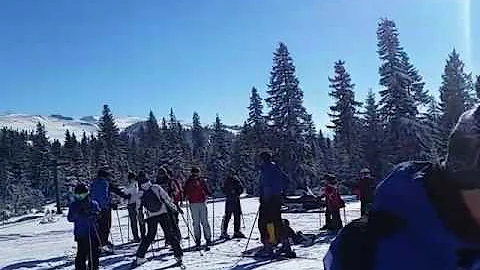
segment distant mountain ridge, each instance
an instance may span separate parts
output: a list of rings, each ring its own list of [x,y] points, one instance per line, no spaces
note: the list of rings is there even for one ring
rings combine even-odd
[[[66,130],[68,129],[70,132],[75,134],[79,141],[84,131],[89,136],[96,133],[98,128],[98,116],[86,116],[76,119],[74,117],[66,116],[59,114],[52,114],[48,116],[28,114],[14,113],[9,112],[7,113],[0,114],[0,128],[6,127],[18,130],[23,130],[34,131],[38,122],[39,122],[45,126],[47,132],[47,136],[51,140],[57,139],[63,143]],[[120,130],[130,136],[135,136],[138,134],[140,126],[143,126],[142,122],[146,121],[146,118],[132,116],[122,117],[115,117],[116,123]],[[226,129],[233,133],[238,133],[241,128],[242,127],[233,125],[234,126],[225,125]],[[191,123],[186,123],[180,120],[185,129],[191,129]]]

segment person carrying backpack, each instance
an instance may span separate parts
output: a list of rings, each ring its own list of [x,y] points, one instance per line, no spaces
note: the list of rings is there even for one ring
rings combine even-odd
[[[368,216],[353,221],[340,232],[332,243],[323,261],[325,270],[352,270],[356,269],[369,270],[423,270],[427,269],[444,270],[480,270],[480,117],[480,108],[478,104],[461,115],[449,138],[446,158],[440,162],[407,162],[397,165],[390,174],[377,185],[374,202]]]
[[[241,215],[242,213],[240,201],[240,196],[244,190],[243,186],[238,177],[232,172],[225,180],[221,188],[226,197],[225,206],[225,214],[222,220],[222,229],[221,238],[226,239],[230,238],[227,232],[228,225],[233,213],[234,219],[234,231],[233,238],[245,238],[245,235],[240,231],[241,223]]]
[[[110,253],[113,252],[113,244],[108,241],[108,237],[110,233],[111,225],[112,202],[112,198],[111,193],[112,192],[125,199],[129,199],[130,195],[125,194],[122,190],[111,182],[112,174],[108,172],[107,168],[98,169],[97,178],[92,181],[90,185],[90,195],[92,199],[96,201],[99,205],[101,210],[100,212],[100,216],[98,220],[98,226],[100,241],[101,249],[106,252]]]
[[[161,226],[165,236],[166,241],[168,241],[172,247],[177,264],[182,264],[183,253],[180,244],[180,240],[177,236],[175,226],[175,222],[172,217],[172,213],[175,212],[181,211],[172,201],[164,189],[159,185],[151,183],[146,177],[144,172],[140,172],[138,176],[138,182],[143,193],[141,199],[141,206],[146,209],[146,220],[148,231],[146,236],[141,242],[136,253],[136,259],[133,264],[136,266],[140,265],[146,262],[145,255],[151,243],[155,240],[158,224]]]
[[[183,194],[182,188],[178,181],[172,177],[172,172],[163,166],[159,168],[157,175],[157,182],[167,193],[173,201],[177,208],[180,208],[180,203],[182,199],[182,192]],[[176,230],[177,236],[180,240],[182,238],[181,233],[179,227],[179,213],[174,211],[173,216],[175,223]]]
[[[344,207],[345,203],[341,197],[338,189],[335,175],[331,174],[327,174],[325,177],[325,185],[323,189],[323,194],[319,197],[323,198],[324,196],[326,201],[325,218],[325,225],[320,229],[325,230],[329,230],[336,231],[340,230],[343,226],[340,214],[340,209]]]
[[[129,183],[126,189],[124,190],[125,194],[130,195],[127,206],[128,213],[131,225],[132,234],[135,242],[140,242],[141,238],[144,238],[146,233],[145,223],[142,209],[139,207],[141,202],[140,200],[141,194],[136,177],[136,175],[132,172],[128,172],[128,179]],[[139,237],[138,231],[138,227],[140,227],[140,233],[141,237]]]
[[[96,220],[100,212],[100,208],[97,202],[90,198],[88,188],[85,184],[81,183],[74,187],[74,193],[75,201],[70,204],[67,217],[68,221],[74,223],[74,237],[77,244],[77,252],[75,260],[75,270],[87,270],[86,261],[88,261],[88,270],[97,270],[99,267],[99,245],[98,232],[96,226]]]
[[[206,202],[208,198],[212,193],[208,186],[206,180],[200,177],[200,169],[197,167],[193,167],[191,170],[191,176],[187,180],[184,186],[184,192],[185,196],[188,200],[190,205],[190,209],[192,217],[193,228],[195,240],[196,247],[199,248],[201,243],[201,226],[203,227],[203,231],[207,246],[212,246],[211,235],[211,231],[210,226],[208,220],[208,211]]]

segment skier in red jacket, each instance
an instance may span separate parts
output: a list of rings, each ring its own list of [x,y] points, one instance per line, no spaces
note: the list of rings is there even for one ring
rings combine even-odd
[[[345,204],[340,195],[337,185],[336,177],[332,174],[327,174],[325,177],[326,182],[321,197],[325,197],[326,203],[326,207],[325,214],[326,224],[320,229],[325,230],[330,230],[337,231],[343,227],[342,221],[340,215],[340,208],[344,208]]]
[[[211,235],[210,226],[208,222],[208,213],[207,206],[206,202],[211,192],[207,185],[206,180],[200,177],[200,169],[197,167],[193,167],[191,171],[191,175],[186,182],[184,186],[184,194],[190,204],[190,209],[192,216],[193,227],[196,246],[200,248],[201,238],[201,231],[200,224],[203,228],[203,231],[207,246],[209,246],[212,244],[211,239]]]

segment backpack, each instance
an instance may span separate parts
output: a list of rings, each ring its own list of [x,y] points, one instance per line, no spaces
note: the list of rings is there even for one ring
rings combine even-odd
[[[151,188],[145,191],[144,192],[142,198],[141,197],[142,204],[150,213],[159,212],[163,204],[158,197],[153,191]]]
[[[337,265],[338,268],[325,268],[325,269],[354,270],[372,270],[374,265],[377,243],[383,238],[393,234],[404,228],[405,224],[404,220],[388,212],[377,211],[370,213],[368,220],[363,218],[354,220],[344,227],[336,238],[335,243],[337,250],[336,254],[339,256],[336,260],[341,265]]]

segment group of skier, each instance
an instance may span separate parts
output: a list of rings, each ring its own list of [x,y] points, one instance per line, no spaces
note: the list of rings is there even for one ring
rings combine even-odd
[[[69,207],[68,220],[74,223],[74,235],[78,245],[75,263],[76,269],[87,269],[86,261],[89,261],[88,269],[98,269],[98,261],[101,252],[109,253],[113,252],[113,245],[108,239],[110,233],[112,208],[116,207],[112,202],[111,191],[127,201],[129,220],[134,242],[140,242],[136,255],[135,266],[146,262],[145,255],[156,236],[158,224],[160,225],[165,235],[165,241],[173,250],[174,256],[178,264],[181,265],[183,253],[180,243],[182,237],[179,228],[179,215],[183,215],[183,211],[180,205],[184,198],[187,201],[192,219],[193,234],[196,248],[201,248],[201,236],[202,228],[206,246],[212,246],[212,238],[210,226],[208,219],[207,202],[208,197],[212,195],[212,191],[205,178],[200,175],[200,169],[196,167],[191,168],[191,174],[183,185],[172,174],[166,167],[160,167],[154,180],[150,180],[142,170],[137,176],[132,172],[128,173],[128,186],[123,190],[112,184],[112,175],[105,169],[100,169],[95,180],[88,186],[83,183],[79,183],[74,190],[75,201]],[[240,196],[244,190],[242,183],[236,175],[232,174],[227,177],[222,185],[222,189],[226,196],[225,207],[225,215],[222,221],[222,226],[221,238],[228,239],[227,228],[232,215],[234,216],[234,238],[245,238],[240,229],[240,219],[241,215]]]
[[[442,269],[480,270],[480,106],[476,105],[461,116],[450,136],[446,158],[438,162],[408,162],[400,164],[384,179],[375,183],[366,168],[360,172],[361,177],[355,188],[361,202],[361,217],[342,227],[339,210],[346,205],[340,196],[335,175],[326,175],[322,197],[326,199],[326,229],[334,230],[337,234],[323,260],[325,270]],[[195,243],[199,247],[202,227],[207,246],[212,244],[210,228],[207,217],[206,200],[212,193],[205,179],[201,177],[199,168],[194,167],[185,185],[180,185],[165,168],[159,170],[157,181],[151,182],[142,171],[137,175],[129,175],[131,185],[123,192],[108,181],[109,174],[104,170],[99,170],[97,179],[90,184],[90,188],[83,184],[76,186],[74,192],[76,200],[70,206],[68,220],[74,222],[74,232],[78,247],[75,264],[77,269],[86,269],[85,260],[90,261],[90,269],[98,269],[99,250],[109,248],[108,238],[112,208],[110,192],[116,193],[129,201],[128,207],[135,241],[141,242],[136,254],[136,264],[142,263],[147,249],[155,238],[158,224],[163,228],[166,240],[173,249],[175,258],[181,264],[182,256],[178,226],[178,216],[183,214],[179,204],[183,197],[187,198],[191,210]],[[258,215],[258,222],[263,248],[257,254],[270,256],[277,251],[295,258],[295,254],[290,248],[291,243],[304,239],[303,235],[294,233],[288,221],[281,218],[281,202],[289,179],[274,162],[270,152],[265,152],[260,155],[261,160],[259,184],[260,204]],[[232,215],[234,216],[234,236],[243,237],[240,231],[241,210],[239,196],[243,190],[241,182],[233,176],[222,185],[226,196],[225,214],[222,224],[222,237],[227,238],[226,228]],[[134,221],[140,228],[141,238],[133,225]],[[141,207],[145,208],[146,217],[142,218]],[[148,230],[142,229],[145,220]],[[281,249],[275,249],[280,243]]]

